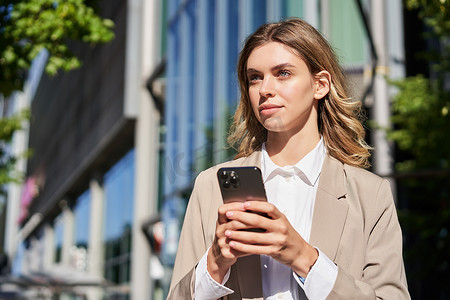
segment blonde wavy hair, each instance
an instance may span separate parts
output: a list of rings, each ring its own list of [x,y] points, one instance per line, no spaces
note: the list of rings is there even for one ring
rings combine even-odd
[[[248,156],[255,151],[260,149],[267,138],[267,131],[257,119],[254,114],[250,103],[249,92],[249,84],[247,76],[247,61],[253,50],[269,42],[278,42],[289,46],[303,59],[312,75],[324,70],[328,71],[331,76],[330,91],[325,97],[319,100],[318,119],[319,132],[322,136],[329,155],[346,164],[361,167],[369,167],[370,148],[364,140],[365,132],[361,122],[363,117],[361,102],[350,100],[348,90],[347,81],[339,65],[332,48],[322,35],[313,27],[303,20],[296,18],[292,18],[284,21],[262,25],[253,34],[248,37],[240,54],[237,69],[241,95],[240,101],[236,110],[228,139],[228,143],[238,151],[236,158]]]

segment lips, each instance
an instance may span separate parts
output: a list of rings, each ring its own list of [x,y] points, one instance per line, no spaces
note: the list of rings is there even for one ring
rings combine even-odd
[[[260,114],[265,115],[270,115],[275,113],[281,109],[282,107],[282,106],[274,104],[266,103],[261,105],[260,105],[258,109],[260,113]]]

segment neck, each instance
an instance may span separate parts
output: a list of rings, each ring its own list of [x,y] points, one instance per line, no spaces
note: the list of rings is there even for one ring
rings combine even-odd
[[[268,135],[266,143],[266,151],[273,162],[279,166],[294,165],[315,148],[320,140],[320,135],[317,128],[315,130],[306,132],[301,131],[291,135],[286,133],[268,132]]]

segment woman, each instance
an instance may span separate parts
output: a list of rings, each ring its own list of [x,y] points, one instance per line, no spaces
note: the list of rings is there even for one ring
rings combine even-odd
[[[230,136],[230,143],[239,145],[236,159],[205,170],[197,178],[184,221],[168,299],[215,299],[223,297],[227,299],[376,299],[409,299],[402,257],[402,236],[388,182],[362,169],[368,166],[369,148],[364,141],[364,130],[359,119],[360,103],[349,100],[344,78],[331,47],[313,27],[298,18],[264,25],[248,38],[240,55],[238,69],[241,97]],[[262,171],[268,202],[243,199],[247,201],[223,204],[216,176],[218,168],[232,166],[259,166]],[[263,228],[264,232],[241,230],[250,228]],[[252,212],[267,213],[268,218]]]

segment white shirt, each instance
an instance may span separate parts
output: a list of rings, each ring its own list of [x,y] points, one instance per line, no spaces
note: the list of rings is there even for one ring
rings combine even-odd
[[[269,202],[274,204],[287,218],[296,231],[308,242],[310,237],[314,205],[321,170],[326,153],[322,138],[315,148],[296,164],[292,166],[279,167],[272,161],[263,144],[261,159],[261,168],[267,196]],[[318,249],[319,257],[303,283],[291,269],[268,256],[261,255],[262,286],[264,299],[301,299],[299,286],[310,300],[319,299],[325,299],[332,289],[337,276],[337,266]],[[207,251],[198,264],[196,270],[195,299],[199,300],[208,299],[216,299],[232,293],[232,290],[224,286],[229,277],[229,270],[221,284],[217,283],[209,274],[207,270]]]

